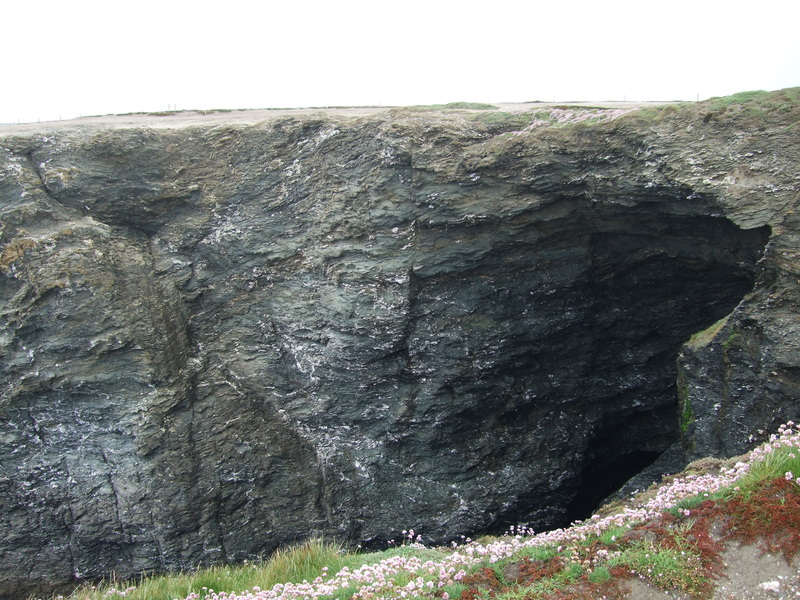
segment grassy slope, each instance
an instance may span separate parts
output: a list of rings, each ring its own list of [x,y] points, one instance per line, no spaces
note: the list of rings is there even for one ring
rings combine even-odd
[[[657,122],[677,115],[702,117],[704,122],[725,121],[743,129],[757,130],[772,123],[783,123],[788,120],[796,130],[800,125],[800,86],[771,92],[763,91],[750,91],[723,97],[717,97],[698,103],[685,103],[653,106],[632,112],[627,118],[641,122],[653,121]]]
[[[360,598],[370,600],[381,598],[441,598],[445,600],[485,598],[513,599],[534,598],[584,599],[625,596],[628,582],[635,578],[663,590],[676,590],[698,598],[710,597],[723,567],[722,552],[729,543],[759,544],[766,551],[781,554],[791,562],[800,550],[800,431],[791,426],[783,427],[775,439],[736,461],[707,460],[623,503],[605,507],[592,518],[567,529],[537,535],[523,528],[504,537],[469,541],[452,548],[425,548],[416,542],[413,530],[399,547],[380,553],[365,554],[344,552],[332,544],[316,541],[279,553],[264,563],[217,567],[189,574],[151,577],[133,586],[114,584],[79,590],[72,596],[77,600],[126,597],[133,600],[220,599]]]

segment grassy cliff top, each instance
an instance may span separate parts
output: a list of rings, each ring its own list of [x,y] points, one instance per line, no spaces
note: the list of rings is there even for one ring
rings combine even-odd
[[[453,118],[459,118],[509,129],[520,129],[550,124],[604,122],[631,112],[631,119],[642,121],[658,121],[679,115],[698,115],[709,120],[727,118],[748,119],[756,123],[767,115],[783,115],[800,110],[800,87],[773,91],[749,91],[699,102],[532,102],[491,104],[467,102],[455,102],[439,105],[402,107],[382,106],[347,107],[308,107],[302,108],[189,110],[92,116],[62,121],[15,124],[0,124],[0,137],[89,128],[94,129],[143,128],[162,129],[239,124],[250,125],[286,118],[320,118],[349,119],[415,116],[433,119],[438,115]]]

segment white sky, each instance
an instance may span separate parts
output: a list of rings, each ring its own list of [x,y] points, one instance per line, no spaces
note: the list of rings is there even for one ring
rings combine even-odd
[[[266,0],[207,2],[200,0],[9,0],[0,11],[0,50],[4,59],[0,85],[0,122],[50,120],[87,115],[177,109],[298,107],[334,105],[399,105],[445,103],[454,101],[497,102],[592,100],[696,100],[748,90],[800,86],[800,3],[796,0],[762,0],[746,3],[733,0],[546,0],[391,0]]]

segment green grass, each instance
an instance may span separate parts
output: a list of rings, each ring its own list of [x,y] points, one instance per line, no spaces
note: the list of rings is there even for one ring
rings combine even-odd
[[[499,126],[505,129],[521,129],[531,124],[536,117],[532,112],[519,112],[513,113],[502,111],[496,111],[492,112],[480,113],[471,117],[472,120],[491,126]]]
[[[740,481],[739,486],[742,494],[749,495],[759,488],[763,482],[784,477],[788,471],[796,477],[800,477],[800,452],[796,449],[782,447],[775,450],[764,460],[753,464],[748,473]]]
[[[498,106],[486,103],[462,102],[452,102],[444,105],[443,108],[450,109],[458,109],[481,110],[496,110],[500,108]]]
[[[421,110],[497,110],[500,108],[495,105],[485,103],[467,102],[450,102],[452,103],[443,104],[421,105],[410,107],[411,108]]]
[[[356,555],[343,553],[338,545],[318,540],[312,540],[298,546],[286,548],[278,551],[267,560],[240,565],[223,565],[199,569],[193,572],[149,576],[134,584],[136,588],[125,595],[126,600],[171,600],[185,597],[194,592],[205,598],[206,590],[229,591],[245,591],[257,586],[267,590],[279,583],[312,581],[322,573],[323,566],[334,572],[345,566],[363,562]],[[111,588],[125,590],[129,585],[112,581],[105,584],[80,588],[70,597],[74,600],[94,600],[102,597],[100,590],[104,592]]]
[[[687,343],[690,348],[696,349],[707,346],[716,336],[719,332],[726,324],[728,320],[728,316],[726,316],[705,329],[692,335]]]
[[[517,558],[521,558],[526,557],[535,561],[544,561],[553,558],[559,554],[559,553],[556,547],[551,545],[545,545],[541,546],[537,546],[525,548],[516,555]]]
[[[764,460],[751,462],[749,472],[732,486],[713,492],[701,491],[664,511],[659,518],[609,528],[563,541],[523,547],[512,556],[496,561],[486,558],[466,569],[467,574],[462,581],[450,581],[436,593],[425,588],[423,598],[441,598],[444,591],[451,600],[481,598],[519,600],[557,594],[563,599],[587,600],[601,594],[613,595],[625,581],[637,576],[662,589],[675,590],[700,598],[710,596],[720,564],[721,544],[709,536],[710,527],[724,518],[726,525],[725,539],[753,543],[763,540],[768,551],[781,552],[791,561],[800,551],[800,487],[785,476],[788,471],[800,476],[800,448],[774,445],[754,452],[753,456],[765,456]],[[95,589],[83,588],[70,597],[74,600],[96,600],[123,597],[111,590],[124,590],[126,600],[180,600],[194,593],[201,600],[214,591],[238,593],[258,587],[266,591],[277,584],[311,582],[322,576],[326,567],[329,575],[401,556],[436,563],[452,553],[451,548],[425,548],[415,545],[398,547],[383,552],[357,553],[343,551],[337,544],[315,540],[277,552],[269,560],[235,566],[218,566],[185,573],[147,577],[128,590],[126,584],[110,582]],[[391,577],[396,590],[420,576],[426,581],[437,581],[436,575],[400,570]],[[375,597],[352,584],[325,597],[334,600],[345,600],[359,594],[364,598]],[[709,469],[715,473],[725,463],[709,460],[696,462],[686,471],[695,477]],[[385,588],[377,594],[382,598],[400,598]],[[484,545],[504,539],[484,539]]]
[[[732,492],[726,488],[722,490],[704,495],[698,495],[679,501],[674,507],[667,510],[666,512],[675,516],[680,516],[684,510],[690,510],[696,508],[708,500],[718,500],[728,498]]]
[[[768,109],[783,104],[787,101],[797,103],[800,99],[800,88],[790,88],[776,92],[770,92],[762,90],[748,91],[738,93],[727,96],[710,98],[707,102],[709,110],[720,110],[738,106],[743,107],[758,107],[762,109]]]
[[[579,580],[584,573],[583,567],[576,563],[571,563],[555,575],[550,577],[546,577],[527,585],[512,587],[496,595],[497,600],[520,600],[534,598],[541,598],[557,592],[565,587]]]
[[[610,570],[605,566],[599,566],[592,571],[588,574],[588,578],[589,582],[594,583],[604,583],[611,580],[612,576]]]
[[[679,372],[677,380],[677,388],[678,404],[680,412],[679,415],[679,427],[681,432],[685,434],[695,419],[688,388],[683,372]]]
[[[575,111],[578,110],[593,110],[598,111],[615,110],[615,108],[607,106],[600,106],[577,104],[557,104],[550,107],[556,109]]]
[[[277,584],[311,582],[323,574],[324,567],[331,576],[346,567],[352,571],[364,565],[370,565],[395,556],[414,556],[424,561],[442,558],[442,549],[424,549],[401,546],[381,552],[363,553],[343,551],[339,545],[319,540],[311,540],[299,545],[282,549],[271,555],[268,560],[252,562],[241,565],[225,565],[202,568],[192,572],[148,576],[135,583],[123,583],[111,581],[94,586],[87,585],[75,591],[69,600],[98,600],[105,597],[110,589],[125,590],[130,586],[135,588],[125,593],[126,600],[167,600],[182,599],[195,592],[201,600],[213,591],[241,592],[259,587],[263,590],[271,589]],[[347,600],[357,591],[353,586],[336,592],[335,600]],[[410,579],[409,574],[399,573],[396,581],[398,585],[405,585]]]
[[[733,346],[742,339],[742,335],[736,331],[732,331],[726,340],[722,344],[723,351],[727,355],[731,348]]]
[[[686,114],[686,111],[693,110],[690,103],[680,103],[678,104],[657,105],[641,108],[625,115],[621,118],[626,122],[634,122],[639,126],[649,123],[657,123],[682,114]]]
[[[716,97],[700,102],[687,102],[665,105],[658,105],[637,110],[623,117],[626,122],[642,125],[649,123],[657,124],[662,121],[677,118],[701,119],[703,123],[712,124],[717,121],[728,120],[735,122],[739,127],[761,127],[773,124],[784,124],[788,121],[796,124],[800,118],[800,86],[769,92],[760,90],[743,92],[723,97]]]
[[[604,545],[609,546],[615,543],[623,537],[627,533],[630,531],[630,527],[616,527],[607,530],[602,533],[599,537],[600,542]]]
[[[691,594],[703,593],[707,579],[701,560],[688,545],[681,548],[669,548],[647,541],[643,541],[633,545],[620,555],[609,560],[607,568],[618,567],[629,569],[632,573],[649,581],[658,588],[668,590],[672,589],[685,591]]]

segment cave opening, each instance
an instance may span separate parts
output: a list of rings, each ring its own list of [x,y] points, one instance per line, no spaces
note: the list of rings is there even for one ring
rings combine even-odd
[[[676,385],[678,352],[689,337],[728,315],[755,286],[757,267],[771,233],[768,226],[746,230],[721,217],[642,218],[634,228],[623,231],[616,224],[593,233],[591,281],[586,289],[594,301],[586,324],[596,332],[595,343],[591,351],[593,365],[588,386],[591,394],[609,408],[600,420],[591,425],[574,493],[563,514],[559,527],[590,516],[607,498],[657,460],[679,437],[678,399]]]
[[[635,450],[628,453],[613,457],[605,461],[587,464],[581,473],[581,482],[578,492],[566,509],[564,521],[566,525],[578,520],[582,520],[588,517],[610,496],[619,489],[633,476],[652,464],[661,456],[661,452]]]
[[[544,220],[534,211],[523,215],[500,236],[495,225],[425,231],[443,248],[446,240],[463,240],[484,253],[466,269],[417,273],[404,381],[413,386],[417,404],[429,403],[424,422],[437,421],[423,453],[436,449],[438,459],[456,474],[468,464],[470,478],[456,482],[456,488],[473,484],[478,496],[491,489],[495,499],[485,501],[483,522],[469,534],[502,533],[511,525],[529,525],[538,531],[561,527],[588,516],[599,504],[641,471],[658,469],[672,453],[658,460],[679,438],[677,359],[682,345],[693,335],[731,313],[754,286],[771,228],[742,229],[705,206],[688,215],[680,197],[654,208],[654,203],[587,205],[572,198],[563,199],[558,218]],[[408,456],[409,446],[398,446],[398,457]],[[440,407],[447,408],[447,419],[436,420]]]

